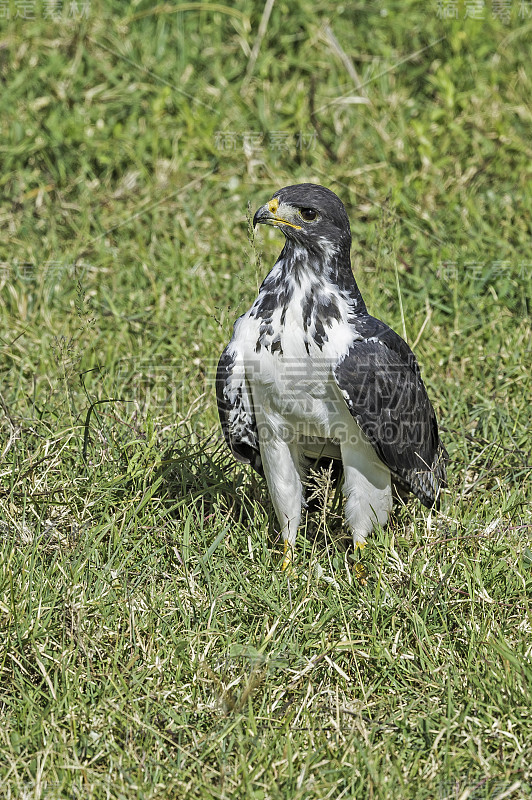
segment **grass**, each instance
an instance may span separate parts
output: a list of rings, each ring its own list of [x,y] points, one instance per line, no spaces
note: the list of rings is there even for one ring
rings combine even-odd
[[[250,2],[156,5],[92,1],[85,15],[66,6],[52,20],[38,1],[29,20],[11,13],[0,21],[1,430],[0,453],[0,796],[7,798],[450,798],[524,798],[532,796],[530,421],[530,114],[529,19],[512,2],[508,21],[488,3],[482,20],[472,19],[460,3],[457,19],[442,19],[437,6],[411,2],[341,6],[326,0],[277,3],[258,37],[263,8]],[[279,572],[280,549],[265,486],[231,459],[219,437],[212,378],[217,358],[281,246],[280,234],[263,230],[251,247],[245,218],[282,185],[307,180],[324,183],[341,195],[353,224],[353,266],[369,308],[414,344],[452,459],[450,485],[440,513],[430,515],[414,501],[385,531],[376,531],[366,552],[369,583],[358,585],[344,541],[337,499],[299,535],[298,580]],[[317,562],[336,583],[316,579]]]

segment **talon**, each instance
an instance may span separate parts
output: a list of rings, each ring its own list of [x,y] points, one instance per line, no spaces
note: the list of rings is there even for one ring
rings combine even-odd
[[[358,582],[363,586],[367,585],[367,581],[368,573],[365,566],[362,562],[358,562],[355,566],[355,576]]]

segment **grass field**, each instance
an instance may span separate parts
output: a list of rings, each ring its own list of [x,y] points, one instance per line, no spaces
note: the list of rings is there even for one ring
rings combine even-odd
[[[277,0],[268,19],[262,3],[63,3],[19,2],[0,3],[0,431],[0,798],[251,798],[259,800],[318,798],[532,798],[532,560],[530,498],[531,78],[531,3],[335,3],[330,0]],[[340,194],[352,221],[354,270],[369,309],[406,337],[415,350],[451,456],[450,483],[439,513],[430,514],[414,501],[366,547],[367,586],[357,583],[337,497],[322,477],[318,486],[329,505],[300,535],[297,579],[279,572],[281,552],[265,485],[231,458],[219,436],[212,372],[237,316],[246,310],[284,242],[279,232],[261,229],[251,243],[246,218],[284,184],[320,182]],[[336,577],[336,585],[316,578],[315,564]]]

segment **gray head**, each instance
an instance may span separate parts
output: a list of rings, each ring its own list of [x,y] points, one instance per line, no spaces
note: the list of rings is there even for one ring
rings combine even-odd
[[[307,183],[285,187],[276,192],[268,203],[257,210],[252,224],[262,223],[278,227],[286,237],[287,241],[296,243],[312,252],[350,248],[351,238],[349,221],[344,205],[332,191],[320,185]]]

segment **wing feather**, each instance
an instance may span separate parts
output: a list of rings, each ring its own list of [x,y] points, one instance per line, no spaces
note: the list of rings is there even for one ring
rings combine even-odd
[[[218,409],[222,430],[226,441],[235,458],[242,463],[251,464],[256,471],[263,476],[263,470],[260,456],[258,434],[252,400],[246,381],[244,365],[233,343],[230,343],[222,354],[218,365],[216,379],[216,390]]]
[[[411,492],[428,507],[437,506],[441,487],[446,485],[446,464],[448,456],[440,440],[436,417],[422,380],[415,356],[405,342],[391,328],[369,316],[364,322],[366,337],[353,343],[345,357],[337,365],[334,371],[336,381],[352,414],[372,444],[382,461],[386,464],[401,487]]]

